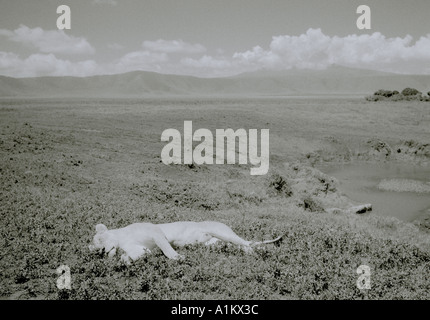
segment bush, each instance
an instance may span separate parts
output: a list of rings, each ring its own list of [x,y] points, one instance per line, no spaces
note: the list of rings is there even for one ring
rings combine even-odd
[[[430,101],[430,92],[428,92],[428,96],[423,96],[421,92],[416,89],[412,88],[406,88],[400,93],[396,90],[390,91],[392,90],[387,90],[381,89],[377,91],[371,96],[365,97],[366,100],[371,102],[382,101],[410,101],[414,100],[419,101]]]
[[[379,90],[375,92],[375,96],[381,96],[389,98],[390,97],[394,95],[394,91],[388,90],[381,90],[383,89]],[[396,91],[397,93],[399,92],[397,91]]]
[[[399,91],[395,90],[391,91],[392,90],[388,90],[380,89],[374,93],[374,95],[386,97],[391,97],[399,94]]]
[[[380,90],[377,91],[373,94],[379,96],[390,97],[394,95],[394,94],[398,94],[398,91],[393,91],[380,89]],[[397,93],[394,93],[395,92]]]
[[[301,207],[303,207],[303,209],[312,212],[322,212],[326,211],[324,209],[319,202],[314,199],[310,197],[305,197],[307,198],[303,199],[303,203],[298,205]]]
[[[406,88],[402,91],[402,95],[407,96],[412,96],[420,94],[422,94],[421,92],[416,89],[412,88]]]
[[[374,95],[370,96],[368,96],[364,98],[368,101],[375,102],[380,100],[380,98],[378,96]]]
[[[282,176],[276,173],[274,173],[269,176],[269,187],[270,191],[272,191],[277,195],[283,195],[288,197],[292,196],[293,193],[291,187],[288,183],[286,179]]]

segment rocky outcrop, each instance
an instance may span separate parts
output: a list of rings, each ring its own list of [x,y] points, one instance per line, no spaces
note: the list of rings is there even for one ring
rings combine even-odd
[[[327,212],[334,213],[344,213],[361,214],[372,211],[372,205],[370,204],[363,204],[361,205],[357,205],[349,207],[343,208],[330,208],[326,209]]]

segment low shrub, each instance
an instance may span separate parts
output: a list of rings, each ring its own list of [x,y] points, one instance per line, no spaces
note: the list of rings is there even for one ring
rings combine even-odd
[[[421,92],[416,89],[412,88],[406,88],[402,90],[401,94],[405,96],[414,96],[419,94],[423,94]]]
[[[292,196],[293,192],[291,187],[288,183],[286,178],[277,173],[272,173],[268,178],[269,189],[269,193],[277,195],[281,195],[289,197]]]
[[[377,91],[371,96],[364,97],[366,100],[372,102],[389,100],[388,101],[430,101],[430,91],[428,97],[423,96],[421,92],[416,89],[412,88],[404,88],[400,94],[397,90],[390,91],[392,90],[387,90],[381,89]]]

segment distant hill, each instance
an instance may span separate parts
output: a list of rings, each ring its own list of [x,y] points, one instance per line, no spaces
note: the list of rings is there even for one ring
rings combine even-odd
[[[407,87],[412,87],[424,92],[430,91],[430,76],[422,75],[403,75],[374,71],[334,66],[325,70],[300,70],[296,69],[279,71],[260,71],[242,74],[231,77],[219,78],[200,78],[189,76],[160,74],[152,72],[136,71],[122,74],[93,76],[84,78],[74,77],[57,77],[15,78],[0,76],[0,97],[99,97],[165,95],[244,95],[248,96],[287,95],[369,95],[379,89],[402,90]]]

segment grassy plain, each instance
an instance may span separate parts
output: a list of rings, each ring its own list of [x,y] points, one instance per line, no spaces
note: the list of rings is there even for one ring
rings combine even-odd
[[[312,168],[313,164],[324,162],[373,161],[399,161],[427,166],[429,161],[430,104],[415,101],[369,103],[363,98],[209,98],[205,97],[183,98],[173,97],[136,99],[4,99],[0,101],[0,272],[0,297],[16,299],[379,299],[430,299],[430,237],[426,228],[387,217],[324,212],[325,207],[346,205],[335,180]],[[157,223],[184,220],[210,220],[225,222],[241,236],[249,240],[267,239],[286,234],[279,246],[269,245],[249,256],[233,246],[224,245],[209,247],[198,245],[178,249],[187,258],[183,261],[170,261],[158,251],[126,267],[116,256],[112,259],[88,251],[96,223],[104,223],[110,228],[118,228],[134,222],[146,221]],[[265,176],[250,176],[247,165],[167,166],[161,163],[160,154],[164,143],[159,140],[163,129],[175,128],[182,132],[184,120],[193,120],[193,129],[242,128],[270,128],[270,172]],[[358,290],[356,268],[362,264],[370,265],[372,274],[370,290]],[[56,287],[57,269],[62,264],[71,268],[72,290],[60,290]]]

